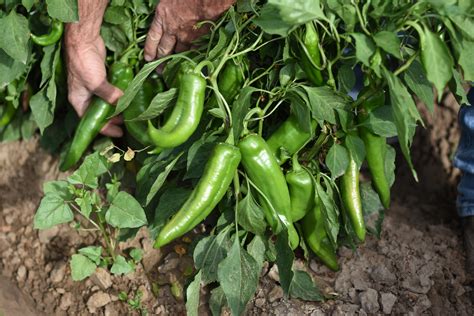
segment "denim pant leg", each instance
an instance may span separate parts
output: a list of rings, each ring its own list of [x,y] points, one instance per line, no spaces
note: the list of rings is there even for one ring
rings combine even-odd
[[[462,172],[461,180],[458,186],[457,208],[459,217],[474,216],[474,88],[471,88],[468,95],[470,106],[462,106],[459,113],[459,123],[461,131],[461,136],[458,148],[454,160],[454,166],[460,169]]]

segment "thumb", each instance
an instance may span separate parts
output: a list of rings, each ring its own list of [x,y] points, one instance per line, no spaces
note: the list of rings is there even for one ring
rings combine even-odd
[[[111,104],[115,105],[120,97],[123,95],[123,91],[109,83],[108,81],[104,81],[101,85],[94,90],[94,94],[98,96],[107,102]]]

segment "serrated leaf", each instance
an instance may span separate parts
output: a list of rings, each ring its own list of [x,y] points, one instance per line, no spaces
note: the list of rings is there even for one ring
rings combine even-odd
[[[98,188],[98,177],[103,174],[108,170],[106,165],[99,153],[95,152],[96,153],[91,154],[86,157],[81,165],[72,175],[68,177],[68,181],[70,184],[87,186],[93,189]]]
[[[92,202],[91,197],[89,192],[86,192],[83,197],[79,197],[75,199],[76,204],[79,206],[81,214],[87,218],[89,218],[92,211]]]
[[[106,213],[105,218],[107,222],[112,226],[118,228],[135,228],[143,226],[147,224],[147,221],[145,213],[143,209],[136,199],[128,193],[124,191],[120,191],[115,197]]]
[[[70,200],[74,197],[70,190],[70,186],[67,181],[61,180],[57,180],[55,181],[49,181],[44,183],[43,186],[43,193],[46,195],[56,195],[63,199],[64,200]]]
[[[233,245],[230,250],[227,257],[218,265],[218,279],[226,297],[229,307],[231,310],[233,315],[240,315],[243,313],[248,302],[253,296],[257,288],[260,271],[257,263],[254,258],[247,253],[241,246],[236,234]]]
[[[48,194],[43,197],[37,210],[34,217],[34,229],[47,229],[59,224],[66,223],[72,221],[74,218],[73,212],[67,203],[61,196],[53,194]]]
[[[85,256],[80,254],[73,254],[70,263],[72,279],[75,281],[80,281],[92,275],[95,271],[97,267],[97,265]]]
[[[334,180],[344,174],[349,164],[349,155],[347,149],[341,145],[335,143],[330,149],[326,157],[325,162],[327,166],[331,172],[331,176]]]

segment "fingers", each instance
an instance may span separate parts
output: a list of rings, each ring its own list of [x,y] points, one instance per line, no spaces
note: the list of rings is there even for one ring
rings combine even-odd
[[[93,91],[94,93],[95,94],[107,102],[111,104],[116,104],[118,100],[123,94],[122,90],[119,89],[108,82],[104,81],[98,88]]]
[[[164,34],[162,37],[157,49],[157,58],[160,58],[168,55],[172,53],[176,44],[176,37],[172,35],[168,34]]]
[[[123,120],[119,117],[114,117],[106,123],[106,125],[102,128],[100,133],[104,135],[109,137],[118,138],[123,136],[123,131],[119,125],[117,124]]]
[[[162,19],[157,11],[148,33],[145,44],[144,51],[144,57],[146,61],[151,61],[156,58],[157,50],[159,44],[161,40],[163,34]]]
[[[90,102],[92,95],[85,87],[78,85],[71,84],[73,85],[69,85],[68,90],[69,91],[68,95],[68,99],[71,105],[72,105],[79,117],[82,117],[86,110],[88,105]]]

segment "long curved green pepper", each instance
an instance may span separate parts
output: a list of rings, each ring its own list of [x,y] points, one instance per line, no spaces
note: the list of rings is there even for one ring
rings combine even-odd
[[[90,104],[80,122],[76,130],[73,140],[69,149],[62,161],[60,165],[60,170],[64,171],[75,165],[80,159],[87,148],[100,131],[105,125],[109,116],[113,114],[114,110],[113,106],[98,97],[95,97]],[[116,62],[110,67],[109,74],[111,83],[121,90],[125,90],[133,78],[133,69],[128,65],[121,62]]]
[[[366,231],[359,187],[359,167],[350,153],[350,158],[349,165],[345,173],[341,177],[340,186],[342,201],[344,205],[344,209],[347,213],[351,221],[352,226],[357,237],[361,241],[365,241]]]
[[[265,213],[266,219],[273,231],[279,233],[279,224],[281,221],[288,231],[290,245],[293,250],[299,245],[298,233],[293,225],[291,215],[291,204],[289,190],[283,173],[270,148],[262,137],[256,134],[250,134],[242,139],[238,145],[242,155],[242,164],[249,178],[265,196],[268,200],[259,195],[259,200]]]
[[[52,45],[59,41],[62,35],[64,30],[64,26],[62,22],[58,20],[53,20],[52,24],[51,25],[51,31],[47,34],[39,36],[37,36],[33,34],[31,34],[31,38],[34,43],[40,46],[47,46]]]
[[[281,124],[272,134],[268,139],[267,143],[280,165],[286,162],[288,158],[284,157],[280,154],[282,149],[290,156],[291,156],[300,150],[303,145],[311,139],[312,135],[302,129],[295,115],[290,115],[288,119]],[[311,122],[312,129],[315,130],[317,126],[317,122],[313,119]]]
[[[313,207],[301,221],[304,239],[309,247],[326,266],[335,271],[339,270],[339,266],[337,260],[336,252],[327,235],[327,234],[321,209],[322,203],[319,197],[317,197]]]
[[[142,121],[129,121],[137,117],[147,109],[155,94],[163,91],[163,85],[158,78],[154,79],[152,78],[144,81],[143,85],[138,91],[135,97],[127,108],[123,113],[125,127],[132,136],[143,145],[148,146],[153,144],[147,133],[147,123]]]
[[[0,128],[3,127],[7,126],[12,120],[17,110],[14,105],[12,101],[8,100],[6,100],[5,107],[0,118]],[[14,81],[13,82],[9,84],[8,88],[6,88],[6,91],[9,97],[13,95],[13,92],[10,90],[16,90],[17,83],[18,82]],[[0,100],[4,98],[4,92],[0,92]]]
[[[306,74],[311,82],[316,86],[323,86],[323,78],[320,70],[312,64],[320,65],[321,59],[319,48],[319,36],[313,22],[309,22],[305,24],[305,30],[303,38],[303,44],[306,52],[301,48],[300,64],[303,70]]]
[[[190,196],[180,209],[164,227],[159,233],[154,244],[154,248],[159,248],[190,231],[208,216],[217,205],[223,197],[232,181],[241,159],[241,155],[239,149],[232,145],[224,143],[219,143],[214,149],[205,167],[203,175]]]
[[[385,158],[387,146],[386,143],[386,138],[375,134],[363,125],[359,125],[358,130],[360,136],[364,143],[366,151],[366,158],[368,166],[372,176],[372,183],[379,196],[384,208],[388,209],[390,205],[390,185],[385,172]],[[367,118],[369,113],[378,107],[384,105],[385,99],[385,95],[383,90],[379,90],[372,96],[362,103],[357,118],[359,124],[362,124]],[[363,89],[361,92],[362,95],[366,90]]]
[[[293,156],[293,169],[286,174],[286,180],[288,185],[291,203],[291,215],[293,222],[299,221],[314,207],[315,189],[312,177],[308,170],[301,167],[296,156]]]
[[[154,127],[152,123],[148,120],[148,134],[154,145],[160,148],[172,148],[180,145],[187,141],[197,128],[199,124],[203,111],[206,85],[206,80],[199,74],[191,72],[183,75],[180,79],[179,93],[176,106],[180,111],[173,111],[167,121],[162,128],[158,129]]]

